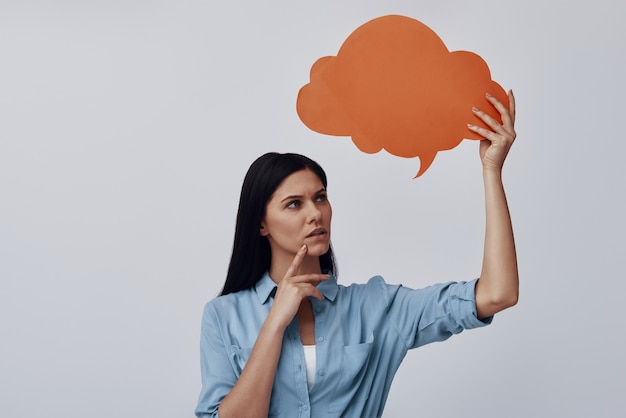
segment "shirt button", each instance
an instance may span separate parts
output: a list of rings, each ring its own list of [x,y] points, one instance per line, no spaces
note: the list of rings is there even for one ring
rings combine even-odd
[[[323,376],[324,376],[325,373],[323,369],[321,369],[318,371],[318,375]]]
[[[318,342],[323,342],[324,341],[324,337],[318,337]]]
[[[303,409],[306,410],[308,410],[308,405],[304,404],[306,405],[303,405]]]
[[[317,306],[315,309],[316,314],[317,313],[321,312],[322,308],[321,310],[321,307]]]

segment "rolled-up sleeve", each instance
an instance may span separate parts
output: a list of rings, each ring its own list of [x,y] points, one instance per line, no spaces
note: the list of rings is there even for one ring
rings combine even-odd
[[[215,307],[209,302],[203,310],[200,344],[202,387],[195,413],[196,417],[217,417],[219,405],[224,397],[228,394],[238,380],[230,361],[227,348],[224,343]]]
[[[451,282],[439,284],[416,290],[400,286],[393,286],[381,284],[386,288],[386,296],[389,319],[393,322],[409,350],[432,342],[442,341],[466,329],[478,328],[491,323],[493,316],[482,320],[477,317],[474,289],[477,279],[467,282]]]

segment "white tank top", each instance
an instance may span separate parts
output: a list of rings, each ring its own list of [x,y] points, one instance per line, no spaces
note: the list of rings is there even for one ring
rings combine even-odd
[[[309,391],[313,385],[315,380],[316,362],[316,349],[315,345],[303,345],[306,369],[307,384]]]

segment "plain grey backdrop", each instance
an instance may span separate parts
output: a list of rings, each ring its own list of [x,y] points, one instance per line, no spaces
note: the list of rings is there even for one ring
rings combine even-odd
[[[521,280],[520,304],[498,315],[491,326],[410,352],[396,377],[386,409],[387,417],[622,417],[626,408],[623,379],[626,372],[623,302],[625,245],[624,100],[626,93],[626,5],[616,1],[360,1],[66,0],[0,0],[0,417],[191,417],[200,387],[198,344],[202,308],[222,287],[230,253],[238,195],[245,170],[255,158],[266,151],[301,152],[319,161],[329,174],[329,193],[334,209],[333,237],[342,283],[361,282],[378,273],[391,282],[419,288],[439,281],[472,279],[480,274],[484,223],[482,180],[476,142],[465,141],[456,149],[440,153],[424,176],[413,180],[420,161],[359,152],[348,138],[327,137],[308,130],[295,115],[295,99],[317,57],[335,54],[347,36],[367,20],[391,13],[414,17],[434,29],[451,50],[470,50],[484,57],[496,82],[515,91],[518,104],[517,140],[506,163],[504,178],[515,228]]]

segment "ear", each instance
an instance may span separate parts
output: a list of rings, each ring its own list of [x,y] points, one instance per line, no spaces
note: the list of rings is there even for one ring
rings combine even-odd
[[[263,236],[268,236],[269,234],[269,233],[265,227],[265,226],[262,222],[260,229],[260,235]]]

